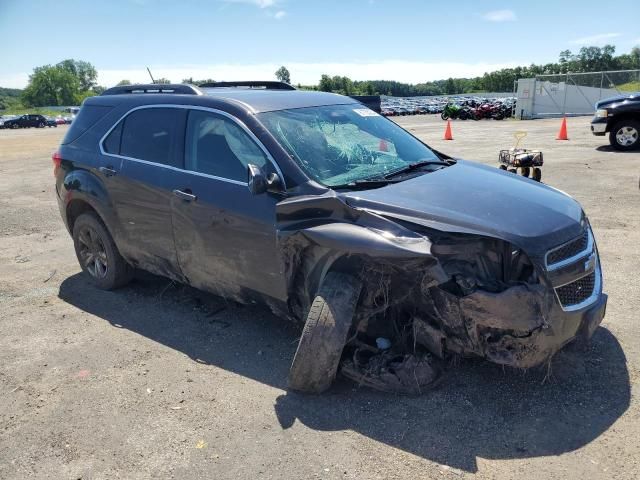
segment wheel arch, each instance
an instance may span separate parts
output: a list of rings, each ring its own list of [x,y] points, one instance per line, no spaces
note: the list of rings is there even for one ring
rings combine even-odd
[[[118,241],[120,230],[117,216],[107,190],[101,180],[86,170],[73,170],[65,176],[63,183],[65,222],[71,235],[75,221],[81,213],[92,212],[98,217],[118,246]]]
[[[640,113],[628,111],[629,112],[622,112],[615,115],[612,119],[612,121],[608,122],[607,127],[605,131],[610,132],[614,130],[620,123],[625,121],[632,120],[640,123]]]

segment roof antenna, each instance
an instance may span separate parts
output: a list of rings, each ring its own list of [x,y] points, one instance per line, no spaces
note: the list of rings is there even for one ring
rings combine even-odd
[[[150,67],[146,67],[150,77],[151,77],[152,83],[154,84],[156,83],[153,77],[149,68]]]

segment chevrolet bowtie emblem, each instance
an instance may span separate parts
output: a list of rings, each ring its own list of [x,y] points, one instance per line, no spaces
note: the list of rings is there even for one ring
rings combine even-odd
[[[590,257],[585,261],[584,268],[585,272],[588,272],[594,269],[596,260],[595,253],[592,253]]]

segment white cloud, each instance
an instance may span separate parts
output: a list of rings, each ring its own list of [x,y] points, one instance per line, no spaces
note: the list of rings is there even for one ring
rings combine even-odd
[[[488,12],[483,15],[483,19],[493,22],[499,22],[514,21],[517,19],[516,15],[514,11],[505,9],[506,10],[497,10]]]
[[[576,45],[585,45],[590,46],[597,45],[601,45],[605,43],[609,40],[622,36],[622,33],[601,33],[603,34],[598,34],[580,38],[572,40],[569,43]]]
[[[227,3],[241,3],[254,5],[260,8],[267,8],[275,6],[279,0],[220,0]]]
[[[278,11],[273,15],[276,20],[279,20],[285,17],[287,14],[285,11],[281,10],[279,11]]]

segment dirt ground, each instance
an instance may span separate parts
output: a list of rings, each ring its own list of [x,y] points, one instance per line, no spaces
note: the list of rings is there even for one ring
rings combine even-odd
[[[75,258],[71,240],[61,222],[54,197],[51,155],[67,128],[0,131],[0,479],[204,478],[353,479],[492,478],[633,479],[640,472],[639,334],[640,288],[640,153],[619,153],[608,149],[606,139],[590,135],[587,118],[569,118],[569,142],[555,141],[560,120],[453,122],[454,141],[442,141],[445,124],[433,115],[402,118],[398,122],[442,152],[495,165],[499,149],[512,146],[514,130],[529,131],[523,145],[544,151],[543,181],[578,198],[592,221],[601,255],[609,304],[606,319],[586,350],[571,346],[555,357],[550,369],[523,371],[502,368],[480,360],[465,360],[450,368],[443,384],[419,397],[401,397],[365,390],[342,379],[324,396],[305,396],[286,392],[286,377],[299,332],[264,309],[227,304],[224,300],[144,274],[128,287],[114,292],[101,292],[87,285]]]

